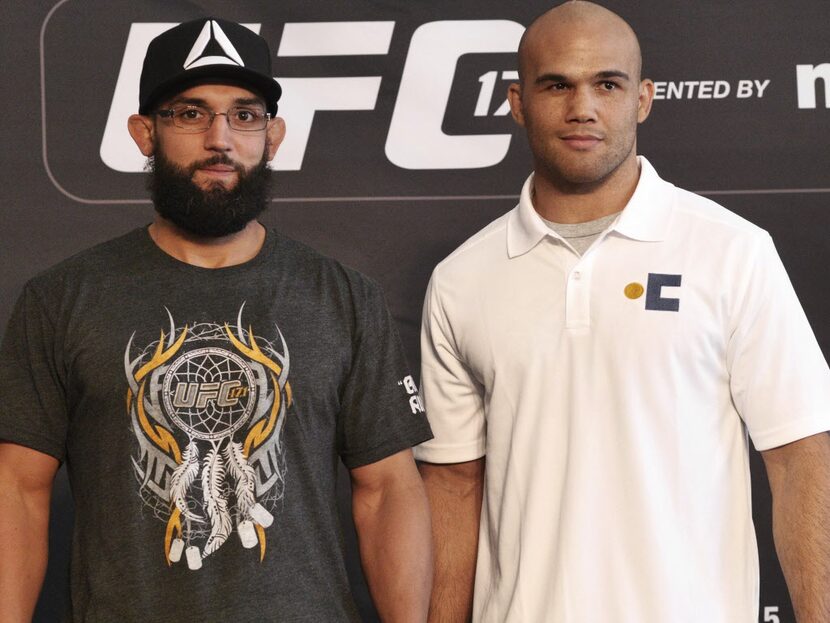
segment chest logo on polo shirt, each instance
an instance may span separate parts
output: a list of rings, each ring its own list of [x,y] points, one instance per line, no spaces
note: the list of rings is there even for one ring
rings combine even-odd
[[[183,556],[190,570],[202,568],[203,561],[225,544],[235,531],[243,548],[258,548],[261,561],[266,553],[266,529],[273,523],[276,507],[284,494],[285,454],[281,441],[286,413],[293,400],[288,378],[290,361],[287,345],[277,326],[272,341],[254,334],[252,327],[243,328],[241,307],[235,327],[216,323],[201,323],[177,327],[168,310],[170,328],[167,334],[162,330],[159,339],[143,347],[134,344],[135,333],[127,345],[124,362],[128,385],[126,403],[138,448],[132,462],[142,500],[155,518],[165,523],[163,550],[168,566],[179,562]]]
[[[645,292],[645,310],[679,312],[680,298],[663,296],[663,287],[681,287],[682,275],[678,274],[671,274],[649,273],[646,289],[639,282],[632,282],[626,285],[623,291],[626,297],[632,300],[639,299]]]

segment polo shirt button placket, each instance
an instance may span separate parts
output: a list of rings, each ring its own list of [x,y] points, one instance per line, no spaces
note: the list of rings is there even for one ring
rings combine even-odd
[[[584,255],[571,270],[568,279],[566,291],[566,325],[568,329],[586,329],[590,327],[590,309],[591,269],[592,259]]]

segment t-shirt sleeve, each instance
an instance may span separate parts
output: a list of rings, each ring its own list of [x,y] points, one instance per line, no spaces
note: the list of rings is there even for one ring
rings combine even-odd
[[[830,371],[770,237],[764,233],[747,259],[749,272],[734,315],[727,352],[732,398],[747,427],[756,449],[766,450],[830,429]]]
[[[62,367],[60,363],[53,326],[46,314],[46,307],[28,284],[14,307],[0,350],[0,439],[25,446],[63,460],[68,422]]]
[[[341,406],[338,424],[338,449],[345,465],[350,469],[375,462],[420,443],[432,436],[415,382],[409,370],[398,333],[379,287],[365,277],[354,277],[351,284],[354,309],[354,327],[351,366],[341,396]]]
[[[486,444],[486,423],[484,403],[484,389],[460,354],[450,320],[434,273],[426,294],[422,319],[421,342],[421,382],[424,401],[435,438],[415,448],[416,459],[433,463],[451,463],[468,461],[484,457]]]

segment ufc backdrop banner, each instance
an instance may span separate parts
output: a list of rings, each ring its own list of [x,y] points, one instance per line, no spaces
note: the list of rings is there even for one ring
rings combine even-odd
[[[531,164],[525,137],[510,118],[504,92],[517,75],[516,48],[526,24],[552,5],[541,1],[460,0],[452,3],[354,0],[224,2],[63,0],[3,4],[3,137],[0,314],[3,328],[24,281],[62,258],[152,220],[143,171],[145,163],[126,131],[126,117],[137,110],[138,82],[144,52],[151,38],[180,22],[210,14],[243,23],[269,40],[276,75],[285,90],[279,108],[288,128],[285,141],[272,163],[275,196],[264,222],[370,275],[382,284],[414,369],[418,363],[418,331],[423,294],[432,268],[466,238],[514,206]],[[641,37],[645,75],[656,82],[655,108],[639,134],[639,147],[666,180],[712,198],[771,232],[825,353],[830,349],[825,269],[830,262],[830,170],[826,164],[830,134],[830,45],[826,32],[830,10],[827,0],[801,0],[793,6],[767,0],[641,1],[602,1],[629,21]],[[762,462],[753,454],[753,498],[762,569],[760,622],[791,623],[794,619],[772,543],[769,494]],[[36,621],[58,621],[66,602],[72,506],[64,473],[60,474],[53,500],[50,566]],[[349,516],[348,478],[340,494],[355,592],[367,622],[376,620],[362,578]],[[683,621],[708,621],[705,599]]]

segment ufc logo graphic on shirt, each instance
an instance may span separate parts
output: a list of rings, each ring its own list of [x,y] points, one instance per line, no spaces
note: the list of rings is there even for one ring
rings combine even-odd
[[[174,407],[196,407],[202,409],[206,407],[209,402],[215,401],[218,407],[233,407],[239,402],[239,398],[247,396],[249,392],[249,387],[243,385],[237,380],[231,380],[220,383],[215,382],[205,383],[179,383],[176,388],[173,403]]]
[[[671,274],[649,273],[646,292],[646,301],[645,306],[646,310],[663,311],[671,311],[675,312],[679,311],[680,300],[677,298],[663,297],[663,287],[678,287],[681,285],[682,275],[676,274]]]

